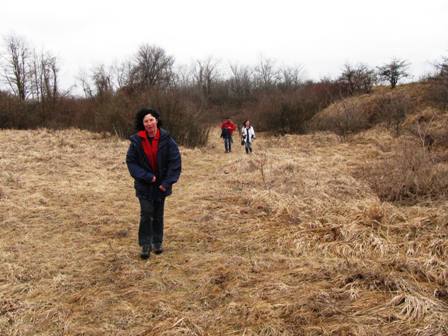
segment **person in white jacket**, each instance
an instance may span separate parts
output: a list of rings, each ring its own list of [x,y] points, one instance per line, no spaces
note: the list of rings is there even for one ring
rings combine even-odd
[[[243,124],[242,131],[242,144],[244,144],[245,148],[245,150],[247,154],[252,153],[252,143],[255,138],[256,138],[254,129],[251,125],[249,120],[245,120]]]

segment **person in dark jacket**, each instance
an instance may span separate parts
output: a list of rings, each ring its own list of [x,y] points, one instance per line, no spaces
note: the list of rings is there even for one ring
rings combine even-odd
[[[156,110],[151,108],[143,108],[137,112],[135,119],[135,126],[137,133],[130,137],[130,145],[126,157],[126,161],[129,172],[134,179],[136,194],[140,204],[140,219],[138,235],[139,244],[141,248],[141,258],[148,259],[151,250],[158,254],[163,253],[164,208],[165,198],[172,193],[172,185],[178,181],[181,171],[181,157],[178,146],[166,130],[161,127],[160,113]]]
[[[233,133],[236,129],[236,125],[232,122],[230,118],[227,118],[222,122],[221,127],[221,135],[220,137],[224,139],[225,152],[230,154],[231,150],[231,145],[233,141],[232,136]]]

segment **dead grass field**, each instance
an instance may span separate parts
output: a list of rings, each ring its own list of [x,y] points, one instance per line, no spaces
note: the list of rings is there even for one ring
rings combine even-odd
[[[225,154],[216,130],[208,147],[201,149],[183,149],[183,175],[167,202],[165,252],[146,261],[139,260],[137,241],[138,204],[124,160],[128,145],[126,141],[78,130],[56,131],[43,130],[29,131],[0,130],[0,335],[257,335],[269,336],[310,335],[448,335],[448,201],[403,206],[380,201],[365,183],[354,178],[352,173],[388,151],[395,140],[385,132],[369,131],[343,144],[333,135],[321,134],[275,138],[259,136],[254,145],[254,154],[248,157],[237,143],[232,154]]]

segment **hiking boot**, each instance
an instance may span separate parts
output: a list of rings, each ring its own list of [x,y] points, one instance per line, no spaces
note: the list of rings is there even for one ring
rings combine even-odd
[[[153,245],[152,248],[155,254],[159,255],[160,254],[163,252],[163,249],[161,245]]]
[[[150,256],[150,249],[151,251],[150,245],[144,245],[143,244],[142,249],[140,256],[143,259],[148,259]]]

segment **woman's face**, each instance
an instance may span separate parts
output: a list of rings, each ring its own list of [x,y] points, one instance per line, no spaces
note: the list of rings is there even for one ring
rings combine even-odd
[[[147,132],[152,134],[156,132],[157,128],[157,119],[153,116],[151,114],[147,114],[144,118],[143,120],[143,124]]]
[[[245,126],[248,127],[250,126],[250,122],[248,119],[245,123]]]

